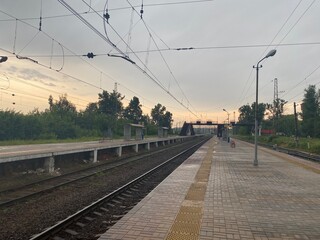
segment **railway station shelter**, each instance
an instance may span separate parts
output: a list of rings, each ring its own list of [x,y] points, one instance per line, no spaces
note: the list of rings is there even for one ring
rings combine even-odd
[[[159,127],[158,130],[158,137],[161,138],[167,138],[168,136],[168,128],[166,127]]]
[[[143,138],[143,133],[144,125],[138,124],[125,124],[124,127],[124,140],[130,140],[131,138],[132,127],[134,130],[135,128],[135,140],[142,140]]]

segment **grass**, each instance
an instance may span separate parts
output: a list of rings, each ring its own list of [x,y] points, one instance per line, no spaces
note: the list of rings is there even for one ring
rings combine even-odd
[[[295,149],[301,151],[317,154],[320,154],[320,139],[318,138],[299,138],[299,142],[297,147],[296,148],[296,143],[293,137],[280,136],[276,136],[273,135],[269,136],[262,136],[258,137],[258,142],[267,144],[272,145],[276,144],[280,147],[288,148],[291,149]],[[254,141],[254,136],[247,136],[237,135],[235,137],[241,140],[252,142]]]

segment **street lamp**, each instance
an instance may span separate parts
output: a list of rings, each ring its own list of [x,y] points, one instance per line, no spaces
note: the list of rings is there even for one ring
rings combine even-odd
[[[0,63],[7,61],[8,57],[6,56],[0,56]]]
[[[225,109],[222,110],[225,111],[227,113],[228,117],[228,125],[229,123],[229,114],[230,116],[229,112]]]
[[[227,113],[228,117],[228,122],[227,135],[227,142],[229,142],[229,123],[230,125],[229,117],[230,113],[225,109],[222,110],[225,111]]]
[[[258,62],[256,66],[253,66],[253,68],[256,68],[256,93],[255,110],[255,149],[254,166],[258,166],[257,151],[257,147],[258,129],[258,121],[257,117],[258,107],[258,84],[259,68],[263,67],[262,66],[262,65],[259,66],[260,63],[265,59],[269,57],[271,57],[275,55],[276,54],[276,50],[274,49],[270,51],[269,52],[264,58],[263,58],[259,61]]]

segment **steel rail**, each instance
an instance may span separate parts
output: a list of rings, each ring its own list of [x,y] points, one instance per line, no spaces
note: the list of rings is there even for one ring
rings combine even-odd
[[[2,203],[0,199],[0,208],[6,207],[26,200],[37,195],[45,193],[66,185],[88,178],[92,177],[98,173],[102,173],[112,169],[126,164],[130,162],[141,160],[143,158],[158,154],[169,149],[166,148],[154,152],[141,155],[137,156],[126,157],[120,160],[121,162],[106,163],[72,172],[59,176],[49,178],[45,179],[12,189],[10,189],[0,192],[0,195],[3,195],[7,193],[14,193],[15,191],[22,190],[25,188],[32,188],[32,186],[36,186],[42,184],[48,183],[51,181],[59,181],[60,178],[62,182],[64,177],[65,181],[52,186],[51,184],[50,187],[44,189],[40,191],[33,192],[17,198],[3,202]],[[89,172],[85,176],[77,177],[74,175],[84,174],[85,172]],[[168,147],[171,149],[182,145],[176,145]],[[93,170],[98,169],[102,167],[106,167],[98,171]],[[73,174],[75,179],[68,180],[68,178],[72,178]],[[90,173],[89,171],[95,171]],[[133,158],[133,160],[129,160]],[[189,142],[184,142],[187,143]]]
[[[92,203],[84,208],[80,210],[54,225],[48,228],[42,232],[34,236],[29,240],[42,240],[47,239],[51,237],[55,234],[64,229],[83,216],[92,211],[107,201],[112,199],[133,185],[147,177],[153,173],[184,154],[203,144],[211,138],[207,138],[196,144],[174,156],[162,163],[136,178],[122,186],[112,192]]]

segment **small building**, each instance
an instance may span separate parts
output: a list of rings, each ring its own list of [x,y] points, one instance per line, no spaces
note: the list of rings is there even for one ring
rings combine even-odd
[[[159,127],[158,130],[158,137],[161,138],[167,138],[168,136],[168,128],[166,127]]]
[[[134,130],[135,128],[135,140],[142,140],[143,138],[143,133],[144,125],[136,124],[125,124],[124,127],[124,140],[131,140],[132,127]]]

